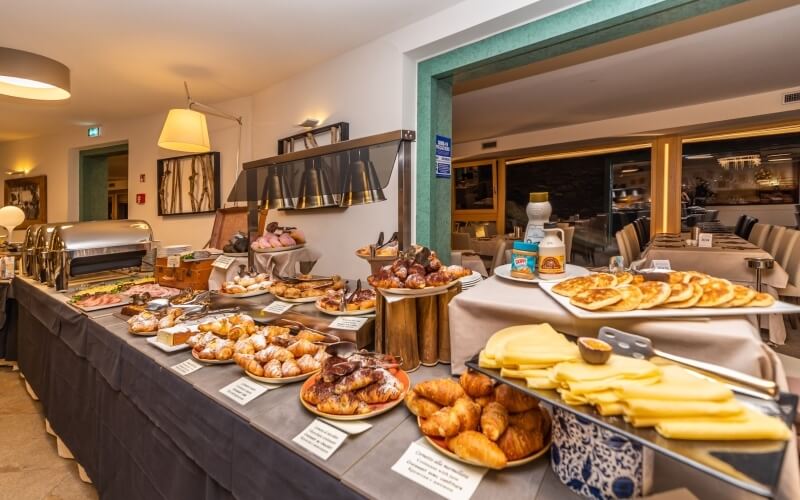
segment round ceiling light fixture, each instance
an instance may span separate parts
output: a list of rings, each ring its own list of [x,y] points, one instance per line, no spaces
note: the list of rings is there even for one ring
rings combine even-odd
[[[68,67],[57,61],[37,54],[5,47],[0,47],[0,94],[21,98],[37,100],[63,100],[70,98],[70,71]]]

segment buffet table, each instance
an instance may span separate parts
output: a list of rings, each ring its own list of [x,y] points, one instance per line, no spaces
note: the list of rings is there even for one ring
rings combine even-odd
[[[678,320],[670,319],[624,320],[581,320],[572,315],[535,285],[512,282],[493,277],[456,296],[449,304],[451,337],[452,373],[457,374],[464,372],[464,363],[482,349],[489,337],[498,330],[514,325],[547,322],[560,332],[575,336],[596,336],[600,327],[609,326],[650,338],[657,348],[666,352],[726,366],[747,373],[776,381],[783,391],[788,387],[782,364],[775,353],[761,341],[758,329],[750,319],[740,316]],[[781,491],[786,498],[800,498],[800,473],[795,442],[787,452],[782,474]],[[727,494],[716,494],[721,498],[733,498],[729,495],[745,495],[734,490]],[[684,469],[689,474],[688,467],[682,467],[679,476],[684,477]],[[729,487],[715,481],[719,488]],[[657,472],[663,466],[657,461]],[[700,486],[693,483],[692,490]],[[676,486],[689,484],[680,482]]]
[[[322,256],[320,252],[308,246],[305,246],[297,249],[278,252],[255,252],[254,257],[254,265],[257,272],[271,272],[281,276],[292,276],[298,273],[298,263],[308,263],[312,265]],[[240,265],[248,266],[248,256],[235,257],[234,262],[226,269],[214,268],[209,278],[210,289],[219,290],[224,282],[232,280],[238,274]]]
[[[208,366],[182,377],[170,367],[191,358],[188,350],[169,355],[147,344],[145,338],[129,335],[125,322],[112,314],[119,309],[94,312],[90,318],[67,305],[63,295],[20,277],[12,283],[20,307],[20,369],[44,406],[45,417],[89,475],[103,498],[123,499],[130,498],[317,498],[324,493],[326,498],[405,498],[436,497],[433,493],[391,471],[391,466],[420,435],[415,422],[403,407],[367,421],[374,427],[361,435],[349,437],[342,447],[325,462],[297,446],[291,439],[315,419],[299,403],[299,384],[275,387],[243,407],[218,392],[244,375],[236,365]],[[554,476],[545,458],[527,466],[502,472],[488,471],[473,498],[497,498],[510,494],[540,499],[576,498]],[[446,375],[446,367],[423,367],[411,374],[412,383]]]
[[[13,297],[11,284],[11,280],[0,280],[0,366],[3,360],[11,362],[17,360],[16,304]]]

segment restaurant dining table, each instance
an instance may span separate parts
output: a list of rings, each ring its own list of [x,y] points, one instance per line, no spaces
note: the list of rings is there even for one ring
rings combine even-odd
[[[558,331],[571,336],[597,336],[600,327],[608,326],[649,338],[658,350],[713,363],[774,381],[785,391],[788,387],[785,372],[777,355],[761,340],[758,328],[750,318],[736,315],[712,318],[662,319],[657,318],[635,319],[589,320],[576,318],[536,285],[505,280],[494,276],[456,296],[449,305],[452,364],[451,373],[458,374],[465,370],[465,363],[482,349],[491,335],[497,331],[513,325],[547,323]],[[780,489],[782,498],[800,498],[800,474],[795,440],[786,452]],[[729,492],[721,490],[714,495],[720,498],[739,498],[744,493],[733,489]],[[730,488],[719,482],[719,488]]]

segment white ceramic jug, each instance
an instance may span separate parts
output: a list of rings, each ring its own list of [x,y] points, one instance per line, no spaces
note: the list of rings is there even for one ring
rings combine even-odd
[[[551,278],[558,278],[563,276],[565,272],[565,254],[564,231],[559,228],[552,228],[550,229],[544,229],[545,236],[539,244],[539,266],[538,270],[540,277],[544,279]],[[557,234],[560,233],[560,238]]]

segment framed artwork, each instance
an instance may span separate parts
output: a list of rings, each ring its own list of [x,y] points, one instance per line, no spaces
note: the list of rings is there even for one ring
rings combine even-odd
[[[23,210],[25,214],[25,221],[16,229],[24,229],[33,224],[42,224],[47,222],[47,189],[46,176],[31,177],[5,180],[4,197],[4,204],[16,206]]]
[[[157,161],[158,216],[214,213],[220,206],[220,152],[209,152],[162,159]]]

